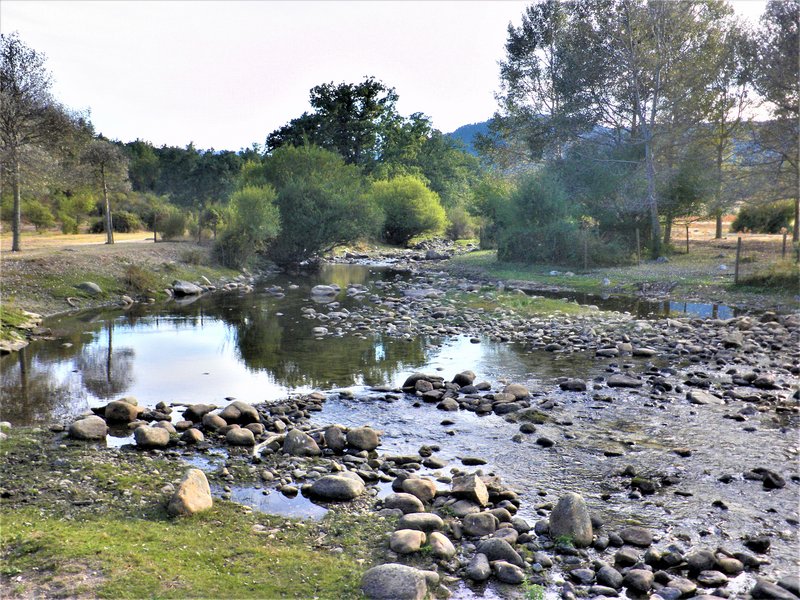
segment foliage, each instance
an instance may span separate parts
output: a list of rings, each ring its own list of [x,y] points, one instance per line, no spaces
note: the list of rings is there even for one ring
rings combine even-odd
[[[275,203],[276,193],[272,186],[248,186],[235,192],[231,197],[227,224],[214,248],[215,255],[221,264],[232,267],[241,267],[255,254],[261,251],[277,236],[280,229],[280,217]]]
[[[183,237],[187,228],[187,217],[185,212],[176,207],[170,206],[158,217],[158,230],[163,240],[171,240]]]
[[[138,231],[144,228],[143,223],[137,215],[127,211],[121,210],[114,213],[113,226],[115,232],[133,232]]]
[[[55,222],[52,212],[49,208],[37,200],[28,200],[23,203],[23,211],[26,215],[28,220],[33,224],[38,232],[53,227]]]
[[[61,212],[58,214],[58,218],[61,223],[61,229],[62,233],[67,234],[77,234],[79,230],[78,225],[78,220],[66,213]]]
[[[448,224],[445,232],[448,238],[454,241],[463,239],[467,239],[475,237],[476,229],[476,219],[470,215],[464,207],[457,206],[446,211],[446,216]]]
[[[757,205],[746,205],[741,208],[731,226],[732,232],[747,232],[774,234],[780,233],[783,228],[789,229],[794,213],[794,202],[789,200]]]
[[[130,265],[126,267],[123,282],[127,290],[139,294],[143,294],[158,289],[160,282],[158,277],[149,270],[138,265]]]
[[[419,178],[408,175],[388,180],[373,182],[369,193],[373,200],[385,213],[383,232],[385,239],[391,243],[404,244],[414,236],[429,232],[440,231],[446,225],[446,216],[436,193],[427,188]]]
[[[544,594],[545,590],[543,586],[536,584],[530,582],[526,580],[522,586],[523,592],[526,600],[544,600],[545,596]]]

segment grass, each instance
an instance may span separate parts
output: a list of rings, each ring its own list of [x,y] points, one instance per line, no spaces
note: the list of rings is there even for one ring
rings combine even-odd
[[[512,293],[494,293],[491,298],[480,294],[460,293],[456,295],[457,301],[473,309],[483,309],[488,312],[500,308],[510,310],[522,317],[528,317],[558,313],[573,315],[587,314],[593,312],[588,308],[569,301],[530,296]]]
[[[738,285],[744,288],[753,288],[760,291],[767,290],[782,290],[788,293],[796,294],[800,292],[800,265],[789,260],[785,260],[778,263],[773,264],[763,270],[759,270],[754,273],[741,278]]]
[[[528,581],[524,581],[522,585],[523,594],[526,600],[544,600],[544,594],[545,590],[543,586]]]
[[[21,333],[21,329],[30,323],[31,319],[23,310],[10,306],[8,302],[3,302],[0,306],[0,340],[12,342],[23,340],[25,336]]]
[[[381,559],[391,521],[376,518],[373,513],[331,509],[321,522],[304,522],[256,512],[235,503],[217,500],[210,511],[187,518],[172,519],[166,515],[162,485],[178,480],[186,467],[180,460],[153,457],[145,453],[118,451],[65,440],[38,429],[13,428],[0,444],[0,472],[4,472],[3,488],[15,492],[0,504],[0,596],[131,598],[362,598],[359,589],[361,573]]]

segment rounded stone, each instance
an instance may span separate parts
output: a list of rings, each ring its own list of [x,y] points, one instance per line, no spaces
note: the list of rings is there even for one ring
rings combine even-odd
[[[561,538],[567,538],[577,547],[587,547],[592,543],[593,531],[590,516],[584,500],[579,494],[569,492],[560,498],[550,516],[549,523],[550,537],[554,540]]]
[[[374,567],[365,572],[362,578],[361,588],[367,598],[371,600],[423,600],[427,594],[427,581],[424,573],[416,568],[394,563],[389,563]]]
[[[365,487],[361,479],[356,476],[351,477],[344,475],[326,475],[316,480],[311,486],[310,490],[312,495],[325,500],[346,501],[351,500],[361,495],[365,492]]]

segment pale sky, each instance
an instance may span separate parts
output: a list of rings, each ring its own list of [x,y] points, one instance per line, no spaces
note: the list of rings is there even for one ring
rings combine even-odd
[[[44,54],[54,79],[54,95],[72,109],[90,109],[95,129],[110,138],[127,141],[139,138],[156,144],[235,150],[265,141],[267,134],[308,109],[308,91],[323,82],[356,82],[371,74],[397,90],[401,115],[422,112],[431,117],[435,128],[448,132],[464,124],[486,120],[496,109],[494,94],[499,87],[498,62],[503,58],[507,23],[518,24],[527,2],[513,1],[334,2],[100,1],[33,1],[1,0],[0,29],[4,34],[17,30],[25,43]],[[738,14],[755,21],[764,9],[765,0],[737,0],[732,3]]]

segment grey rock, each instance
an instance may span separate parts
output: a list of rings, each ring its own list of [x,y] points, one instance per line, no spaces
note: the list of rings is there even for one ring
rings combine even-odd
[[[505,386],[502,393],[513,395],[515,399],[520,400],[530,397],[530,391],[524,386],[520,384],[510,384]]]
[[[76,288],[92,296],[96,296],[102,294],[103,292],[102,288],[97,284],[93,282],[89,281],[85,281],[75,285],[75,289]]]
[[[625,543],[637,546],[644,547],[650,546],[653,542],[653,536],[651,532],[643,527],[631,526],[620,531],[619,534]]]
[[[481,582],[487,580],[491,574],[491,568],[488,560],[485,554],[478,553],[473,556],[466,568],[466,574],[468,578],[474,581]]]
[[[475,373],[469,370],[456,374],[458,375],[454,376],[452,382],[458,386],[463,387],[468,385],[472,385],[476,377]]]
[[[98,416],[93,415],[77,420],[71,424],[68,433],[69,437],[74,439],[91,441],[94,440],[102,440],[106,437],[108,430],[106,422]]]
[[[521,584],[525,579],[525,574],[522,568],[518,566],[502,560],[491,562],[491,565],[498,580],[504,583],[515,585]]]
[[[200,422],[204,415],[211,412],[217,408],[215,405],[205,404],[195,404],[186,408],[182,415],[184,418],[193,422]]]
[[[700,572],[696,578],[697,582],[703,586],[714,587],[725,585],[729,578],[722,572],[715,570],[706,570]]]
[[[723,405],[725,404],[724,400],[704,391],[698,390],[693,390],[687,393],[687,397],[690,403],[698,405]]]
[[[426,534],[422,531],[406,529],[401,529],[392,533],[390,540],[390,546],[391,550],[399,554],[410,554],[419,551],[421,547],[425,542],[426,538]]]
[[[228,425],[226,421],[221,417],[217,414],[210,413],[206,413],[202,418],[202,423],[205,428],[210,431],[216,431]]]
[[[342,453],[346,447],[346,438],[344,430],[341,426],[333,425],[324,430],[323,436],[325,443],[325,445],[336,453]]]
[[[621,573],[611,566],[603,565],[596,573],[596,580],[599,584],[610,587],[617,590],[622,587],[623,577]]]
[[[699,549],[691,552],[685,556],[685,560],[690,571],[697,573],[698,572],[710,570],[716,566],[716,559],[713,553],[708,550]]]
[[[498,520],[493,514],[484,511],[483,513],[469,514],[463,517],[462,524],[465,534],[474,537],[481,537],[492,534],[497,530]]]
[[[448,560],[456,555],[456,550],[452,542],[442,533],[434,531],[429,536],[429,543],[431,547],[432,555],[437,558]]]
[[[639,594],[643,594],[649,591],[653,584],[654,578],[654,574],[650,571],[643,569],[632,569],[623,577],[623,586]]]
[[[399,529],[410,529],[422,531],[429,533],[433,531],[444,529],[444,523],[440,516],[430,513],[409,513],[400,518],[398,525]]]
[[[404,480],[402,486],[403,491],[408,493],[416,497],[421,501],[425,503],[430,503],[434,498],[436,494],[436,483],[426,478],[415,478],[417,477]]]
[[[609,387],[616,388],[616,387],[623,388],[636,388],[644,386],[644,381],[622,374],[614,374],[609,377],[606,382]]]
[[[425,508],[421,500],[412,494],[404,493],[393,493],[384,498],[383,503],[383,507],[391,509],[397,509],[401,510],[403,514],[415,513],[420,512],[424,512]]]
[[[477,474],[473,474],[453,478],[451,493],[454,497],[466,499],[476,503],[481,506],[488,504],[489,496],[486,486]]]
[[[172,292],[176,297],[185,296],[193,296],[202,294],[204,290],[201,287],[189,282],[181,280],[176,280],[172,282]]]
[[[144,449],[162,448],[168,446],[170,439],[170,433],[166,430],[162,428],[151,427],[144,425],[137,428],[134,432],[134,438],[137,446]]]
[[[762,579],[758,579],[755,585],[750,592],[752,598],[757,599],[795,600],[797,600],[798,597],[786,588],[780,586]]]
[[[322,453],[314,439],[298,429],[293,429],[286,434],[283,445],[283,452],[295,456],[318,456]]]
[[[255,445],[255,436],[251,430],[244,428],[237,427],[228,431],[226,434],[226,441],[229,445],[238,446],[251,446]]]
[[[418,569],[404,565],[393,563],[389,563],[368,569],[362,577],[361,588],[367,598],[371,600],[423,600],[427,594],[427,581],[424,573]]]
[[[203,471],[199,469],[189,469],[186,473],[168,504],[167,511],[172,516],[185,516],[208,510],[213,507],[213,501],[209,484]]]
[[[124,401],[118,400],[113,401],[106,405],[104,413],[104,417],[107,423],[114,424],[126,424],[136,420],[141,410],[138,406]]]
[[[203,433],[199,430],[194,428],[189,428],[184,431],[179,439],[188,444],[194,444],[199,443],[204,441],[204,437]]]
[[[551,513],[549,521],[549,529],[551,538],[555,540],[562,537],[569,538],[576,547],[586,547],[592,543],[593,531],[590,516],[584,500],[581,496],[575,493],[569,492],[560,498],[556,506]]]
[[[787,575],[782,578],[777,582],[779,586],[791,592],[800,598],[800,578],[796,575]]]
[[[344,475],[327,475],[315,480],[310,489],[311,494],[319,498],[326,500],[344,501],[351,500],[361,495],[365,492],[365,487],[362,480],[356,476],[349,477]]]
[[[477,552],[487,555],[486,556],[490,563],[497,560],[502,560],[523,568],[526,565],[521,557],[506,540],[495,538],[491,538],[481,542],[478,547]]]
[[[243,425],[260,422],[260,416],[257,410],[251,405],[238,400],[231,403],[220,412],[220,417],[224,419],[227,423],[231,424],[235,423]]]
[[[377,431],[369,427],[359,427],[349,429],[346,436],[347,444],[360,450],[372,451],[380,444],[380,440]]]

